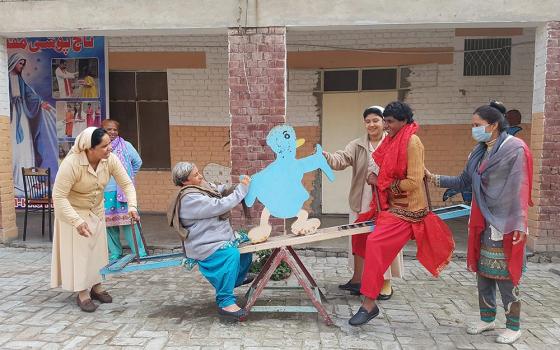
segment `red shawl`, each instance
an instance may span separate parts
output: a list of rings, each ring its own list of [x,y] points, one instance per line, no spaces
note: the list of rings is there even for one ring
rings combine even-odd
[[[481,235],[486,227],[486,223],[473,195],[471,206],[471,213],[469,223],[469,230],[467,254],[467,267],[469,271],[478,272],[478,262],[480,258],[480,249]],[[503,235],[503,248],[506,258],[510,277],[514,285],[518,286],[522,273],[526,240],[517,244],[513,244],[513,231]],[[528,178],[528,185],[526,189],[521,192],[522,200],[527,200],[528,206],[534,206],[531,199],[533,170],[533,161],[531,152],[524,142],[523,146],[526,159],[526,175]]]
[[[388,194],[388,190],[394,181],[406,178],[407,162],[408,164],[407,154],[408,144],[412,135],[416,133],[419,128],[417,123],[413,122],[404,126],[395,136],[386,136],[373,154],[373,158],[380,169],[377,180],[377,187],[379,191],[380,202],[382,210],[387,210],[389,207]]]

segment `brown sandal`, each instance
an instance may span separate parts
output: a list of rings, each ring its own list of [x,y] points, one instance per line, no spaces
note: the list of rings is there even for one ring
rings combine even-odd
[[[107,291],[103,291],[99,293],[96,292],[92,289],[90,292],[90,294],[91,298],[99,301],[102,303],[112,303],[112,298]]]
[[[97,308],[97,307],[90,298],[84,301],[81,301],[79,295],[77,297],[77,304],[83,312],[94,312]]]

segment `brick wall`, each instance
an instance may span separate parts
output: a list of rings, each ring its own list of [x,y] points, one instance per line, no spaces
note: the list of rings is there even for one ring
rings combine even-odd
[[[206,53],[206,69],[167,69],[169,113],[170,125],[180,125],[229,126],[229,114],[227,76],[227,35],[222,35],[156,36],[122,37],[109,37],[108,42],[109,52],[124,52],[147,51],[163,52],[168,51],[187,51],[198,52],[202,51]]]
[[[313,172],[305,174],[303,180],[304,187],[310,192],[310,197],[304,204],[304,209],[311,213],[320,213],[321,195],[321,188],[320,186],[321,178],[318,171],[313,171]],[[315,152],[315,145],[320,143],[320,138],[321,132],[319,126],[300,126],[294,128],[298,139],[305,139],[305,144],[297,149],[296,158],[302,158],[310,155]]]
[[[228,30],[229,97],[231,120],[231,140],[232,179],[235,183],[240,174],[251,174],[262,169],[274,159],[272,152],[266,144],[266,136],[271,128],[286,121],[286,57],[285,28],[277,27],[266,28],[232,29]],[[258,223],[262,205],[254,206],[251,220],[242,218],[240,209],[234,210],[232,217],[232,225],[236,228],[252,226]],[[275,219],[270,221],[274,233],[284,232],[284,220]]]
[[[230,166],[229,144],[226,145],[229,139],[229,128],[225,127],[209,126],[170,126],[170,136],[171,166],[180,161],[185,161],[194,162],[201,171],[210,163],[219,164],[228,167]],[[170,171],[141,171],[137,177],[136,181],[139,201],[139,205],[142,211],[159,212],[166,210],[168,201],[175,188],[171,180],[171,175]]]
[[[109,52],[164,51],[204,51],[206,55],[206,69],[167,69],[170,134],[170,142],[171,168],[177,161],[194,161],[201,170],[209,163],[215,163],[230,168],[229,145],[225,145],[229,139],[229,127],[230,121],[228,99],[227,72],[227,35],[154,36],[134,37],[109,37],[108,42]],[[170,171],[140,171],[137,180],[137,186],[139,205],[143,211],[161,212],[166,210],[168,200],[174,189],[171,180]]]
[[[0,139],[4,145],[0,149],[0,242],[5,242],[17,238],[18,233],[17,230],[15,217],[12,166],[11,131],[9,113],[9,99],[8,82],[7,61],[6,40],[0,36]]]
[[[532,146],[535,162],[534,180],[533,184],[534,190],[533,198],[536,206],[530,213],[530,229],[529,246],[535,251],[560,251],[560,206],[558,202],[558,195],[560,191],[560,130],[560,22],[548,22],[537,31],[535,45],[537,52],[536,58],[537,66],[535,72],[535,110],[533,116],[533,125]]]

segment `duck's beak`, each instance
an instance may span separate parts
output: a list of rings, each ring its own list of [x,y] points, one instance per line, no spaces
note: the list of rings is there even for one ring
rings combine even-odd
[[[304,144],[305,143],[305,139],[297,139],[296,142],[296,148],[298,148]]]

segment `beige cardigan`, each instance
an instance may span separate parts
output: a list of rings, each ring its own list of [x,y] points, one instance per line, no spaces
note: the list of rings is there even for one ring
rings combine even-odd
[[[348,143],[344,150],[340,150],[333,153],[326,153],[325,156],[330,167],[334,170],[343,170],[352,165],[352,177],[350,190],[348,199],[350,208],[353,211],[358,213],[361,212],[361,204],[364,185],[368,176],[367,172],[369,160],[368,147],[369,139],[367,133],[365,135]]]
[[[128,200],[129,211],[136,211],[137,206],[135,189],[132,182],[122,164],[114,154],[110,154],[109,159],[100,161],[95,171],[89,163],[85,152],[69,154],[62,162],[57,174],[53,189],[53,198],[55,213],[51,269],[51,287],[61,287],[70,291],[80,291],[90,288],[101,281],[99,270],[108,263],[107,233],[105,223],[104,200],[104,188],[112,175],[123,190]],[[89,238],[79,235],[76,228],[85,221],[93,235]]]

